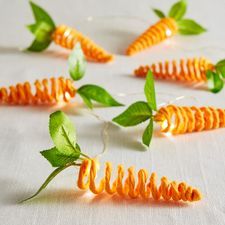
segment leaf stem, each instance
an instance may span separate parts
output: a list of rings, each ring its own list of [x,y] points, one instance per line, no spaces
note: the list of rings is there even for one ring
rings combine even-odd
[[[79,166],[81,165],[74,162],[70,162],[72,163],[69,163],[64,166],[59,167],[52,172],[47,178],[45,181],[41,186],[36,193],[29,197],[19,202],[19,203],[23,203],[37,196],[43,189],[47,187],[47,186],[53,179],[54,178],[62,171],[71,166]]]
[[[85,158],[89,159],[91,158],[87,155],[81,152],[80,151],[80,155],[84,156]]]

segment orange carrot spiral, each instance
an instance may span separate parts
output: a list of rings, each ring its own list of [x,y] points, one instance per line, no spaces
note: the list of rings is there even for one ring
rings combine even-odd
[[[129,55],[133,55],[141,51],[159,43],[168,38],[176,34],[178,29],[176,21],[172,18],[164,18],[157,22],[157,23],[150,27],[133,42],[127,49],[126,54]]]
[[[42,81],[36,80],[34,84],[34,88],[29,82],[22,83],[24,84],[19,83],[15,86],[10,86],[8,89],[4,87],[0,88],[0,103],[5,104],[53,104],[62,101],[68,102],[70,98],[74,97],[76,93],[76,90],[73,84],[72,80],[61,77],[57,78],[43,79]],[[35,89],[34,95],[32,89]]]
[[[52,40],[57,44],[61,46],[69,49],[73,49],[74,45],[78,42],[80,42],[83,51],[87,59],[98,62],[107,62],[113,60],[113,55],[112,55],[108,53],[103,49],[94,43],[93,41],[86,37],[76,30],[71,28],[64,25],[61,25],[56,28],[52,35]]]
[[[134,71],[134,74],[139,77],[146,77],[147,74],[150,69],[155,77],[155,78],[171,80],[183,81],[190,82],[196,82],[205,81],[207,80],[206,75],[207,70],[214,70],[214,66],[210,61],[203,57],[199,58],[186,59],[182,59],[178,62],[174,60],[173,61],[169,61],[161,62],[155,64],[143,66],[141,66]]]
[[[171,200],[178,201],[180,200],[193,202],[201,199],[201,193],[196,189],[190,186],[183,182],[179,183],[175,181],[169,182],[166,177],[162,177],[159,187],[157,187],[156,180],[156,174],[152,173],[148,182],[148,174],[146,170],[142,169],[138,171],[138,178],[136,182],[134,167],[130,167],[128,170],[128,177],[124,178],[125,173],[122,165],[119,165],[117,171],[117,176],[115,180],[111,182],[112,171],[112,167],[110,163],[106,163],[105,170],[105,174],[97,187],[95,180],[97,174],[98,168],[98,162],[93,159],[89,160],[84,160],[80,167],[79,175],[77,184],[79,188],[84,190],[88,189],[95,194],[99,194],[104,191],[111,195],[116,193],[123,197],[128,196],[132,198],[142,197],[143,199],[147,199],[151,197],[155,200],[162,198],[167,201],[167,200]]]
[[[201,131],[225,127],[225,110],[221,109],[216,109],[212,107],[203,107],[199,108],[197,107],[181,107],[173,105],[168,105],[168,106],[160,108],[154,117],[155,121],[161,123],[162,132],[170,132],[173,134],[180,134],[184,133]]]

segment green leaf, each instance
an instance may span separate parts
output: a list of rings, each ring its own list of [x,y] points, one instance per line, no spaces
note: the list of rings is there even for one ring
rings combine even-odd
[[[83,100],[84,102],[88,107],[88,108],[93,109],[93,105],[91,101],[92,100],[88,98],[84,95],[80,93],[78,93]]]
[[[212,71],[208,70],[206,74],[206,75],[208,81],[208,85],[211,92],[216,93],[220,92],[223,88],[224,84],[223,80],[220,78],[219,74],[216,73]]]
[[[74,165],[72,164],[67,164],[67,165],[60,167],[59,167],[52,172],[47,178],[45,181],[38,190],[35,194],[30,197],[25,199],[20,202],[21,203],[22,203],[31,199],[37,196],[41,191],[47,187],[47,186],[53,179],[54,178],[62,171],[70,166]]]
[[[225,66],[225,59],[221,60],[216,64],[216,67]]]
[[[40,52],[44,50],[45,49],[50,45],[51,41],[45,42],[40,42],[36,40],[34,40],[30,46],[26,49],[27,51],[36,52]]]
[[[179,20],[182,19],[186,12],[187,8],[187,6],[186,1],[182,0],[174,4],[171,8],[169,12],[169,17],[171,17],[175,19],[175,20]]]
[[[155,14],[160,18],[165,18],[166,16],[165,15],[161,10],[153,8],[154,9],[152,9]]]
[[[225,78],[225,59],[220,61],[215,65],[216,71],[220,74],[221,74],[222,77]]]
[[[35,38],[38,42],[51,42],[51,34],[53,30],[51,26],[49,26],[46,22],[40,21],[42,22],[38,22],[35,24],[28,25],[27,28],[34,34]]]
[[[130,126],[134,126],[143,122],[151,118],[152,114],[152,110],[146,102],[140,101],[138,102],[136,102],[131,105],[122,113],[113,119],[114,122],[122,126],[126,127]]]
[[[194,21],[195,20],[188,19],[184,19],[177,22],[178,23],[179,33],[185,35],[195,35],[200,34],[207,31],[206,30],[206,29],[199,24]]]
[[[30,4],[35,20],[38,22],[43,22],[43,21],[50,25],[53,28],[55,28],[55,25],[52,19],[46,11],[42,8],[36,4],[31,1],[30,0]]]
[[[84,75],[86,70],[86,62],[85,57],[82,50],[80,43],[77,43],[74,48],[71,54],[70,55],[68,60],[69,64],[69,72],[72,79],[76,81],[76,80],[80,80]]]
[[[149,146],[151,142],[153,133],[153,119],[151,119],[143,134],[142,139],[143,144],[146,144],[144,145]]]
[[[77,151],[76,144],[76,132],[75,128],[72,123],[69,119],[64,113],[60,111],[56,111],[50,115],[49,129],[51,137],[58,151],[66,155],[70,156],[70,155],[75,153],[79,154],[81,152]]]
[[[64,166],[68,163],[72,162],[78,159],[80,155],[80,153],[78,151],[71,154],[70,155],[66,154],[66,155],[62,153],[55,147],[52,148],[48,150],[45,150],[40,152],[42,155],[43,156],[50,162],[53,167],[57,167]]]
[[[39,52],[44,50],[50,45],[51,41],[51,35],[52,33],[55,29],[55,25],[53,21],[46,11],[45,11],[40,7],[34,3],[32,2],[30,2],[30,3],[36,22],[35,24],[28,25],[27,28],[34,34],[35,38],[35,39],[31,45],[31,46],[27,48],[28,51]]]
[[[153,75],[150,69],[147,74],[144,90],[147,101],[152,110],[155,110],[156,112],[157,108],[156,100],[155,89]]]
[[[92,108],[92,104],[91,100],[93,100],[106,106],[120,106],[124,105],[120,103],[115,100],[106,90],[99,86],[95,85],[87,84],[89,85],[84,85],[79,88],[77,92],[83,99],[89,108]]]

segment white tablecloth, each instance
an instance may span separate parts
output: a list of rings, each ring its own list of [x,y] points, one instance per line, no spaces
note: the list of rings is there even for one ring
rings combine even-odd
[[[122,199],[118,196],[110,197],[106,195],[94,196],[88,192],[79,191],[76,187],[77,171],[73,168],[69,169],[58,176],[39,197],[34,200],[21,205],[18,201],[32,194],[40,185],[53,169],[38,152],[53,146],[48,131],[48,124],[49,114],[60,108],[69,115],[76,126],[79,144],[86,153],[93,156],[102,151],[102,143],[101,134],[103,123],[99,121],[89,113],[78,96],[72,105],[52,107],[28,107],[1,106],[0,113],[1,122],[0,137],[0,225],[28,225],[103,224],[196,224],[219,224],[225,224],[225,178],[224,129],[170,137],[162,136],[156,131],[150,148],[148,151],[139,143],[144,126],[140,126],[135,128],[123,129],[111,124],[108,130],[109,139],[108,144],[108,150],[101,159],[102,170],[105,161],[110,160],[115,168],[118,164],[123,163],[126,168],[133,165],[138,169],[146,168],[150,171],[156,171],[159,177],[166,175],[171,180],[185,181],[201,190],[203,194],[203,200],[193,204],[180,204],[160,202]],[[85,78],[77,83],[78,88],[81,84],[93,83],[103,86],[113,94],[116,99],[128,104],[134,101],[144,99],[143,90],[144,80],[132,77],[132,72],[135,67],[141,64],[150,63],[160,60],[204,55],[215,62],[224,57],[225,19],[224,13],[225,1],[221,0],[210,1],[208,0],[188,1],[189,6],[187,14],[187,18],[194,18],[208,29],[207,33],[200,36],[190,37],[177,36],[150,50],[133,57],[125,57],[123,53],[128,43],[132,40],[142,31],[157,20],[150,8],[155,6],[167,12],[173,0],[150,1],[146,0],[138,1],[119,0],[107,1],[73,0],[61,1],[43,1],[38,1],[52,16],[57,24],[64,23],[77,28],[86,34],[110,51],[116,53],[115,62],[105,65],[89,63]],[[34,22],[27,0],[0,0],[0,52],[1,86],[14,84],[20,81],[33,81],[38,78],[64,75],[68,76],[68,67],[66,59],[68,52],[52,44],[48,51],[38,54],[26,53],[19,50],[27,46],[32,41],[32,35],[25,29],[25,25]],[[182,100],[175,102],[182,105],[210,105],[225,108],[225,92],[214,95],[200,87],[192,87],[181,84],[156,81],[156,87],[158,104],[176,99],[177,97],[184,96]],[[94,111],[106,120],[110,120],[125,108],[103,108],[99,107]],[[118,93],[131,93],[123,98]]]

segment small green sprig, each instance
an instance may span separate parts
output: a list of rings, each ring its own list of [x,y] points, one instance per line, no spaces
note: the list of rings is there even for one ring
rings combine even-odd
[[[87,63],[82,49],[80,44],[78,41],[74,47],[68,58],[69,70],[70,77],[75,81],[80,80],[85,75]]]
[[[109,107],[116,106],[123,106],[123,104],[114,99],[105,89],[99,86],[92,84],[85,84],[78,89],[77,92],[83,100],[86,105],[91,109],[93,108],[93,101],[97,102],[105,106],[111,106]],[[85,75],[86,69],[86,65],[87,65],[80,43],[77,43],[71,53],[69,57],[68,63],[69,65],[69,73],[71,78],[75,81],[79,80]]]
[[[140,101],[136,102],[131,105],[122,113],[113,119],[114,122],[124,127],[126,127],[135,126],[148,120],[149,120],[149,123],[144,132],[142,136],[142,141],[144,145],[148,146],[150,145],[153,133],[153,119],[154,121],[153,111],[157,111],[157,106],[156,102],[155,89],[153,77],[152,73],[149,69],[146,79],[144,90],[147,101],[148,102]]]
[[[225,75],[225,59],[220,61],[215,65],[215,69],[214,71],[210,70],[207,71],[206,75],[208,82],[208,86],[210,90],[212,93],[216,93],[220,92],[223,88],[224,87]]]
[[[54,22],[47,12],[42,8],[36,4],[31,1],[30,0],[30,5],[35,19],[35,23],[27,26],[28,30],[35,36],[35,39],[32,43],[27,49],[28,51],[37,52],[43,51],[45,49],[50,45],[51,41],[51,35],[54,30],[55,30],[55,26]]]
[[[166,14],[160,10],[154,8],[153,11],[159,18],[164,18],[169,17],[175,19],[177,22],[179,33],[183,35],[195,35],[200,34],[207,31],[206,30],[206,29],[192,19],[184,19],[187,9],[187,5],[186,0],[181,0],[172,5],[172,6],[169,11],[168,15],[166,17]]]
[[[67,168],[71,166],[80,166],[81,161],[84,159],[89,159],[89,157],[81,151],[76,139],[76,130],[74,126],[68,117],[64,113],[60,111],[56,111],[50,115],[49,124],[49,132],[55,147],[40,152],[43,157],[47,159],[52,166],[56,168],[47,178],[35,194],[28,198],[21,201],[24,202],[33,198],[37,196],[41,191],[45,189],[50,182],[61,172]]]

